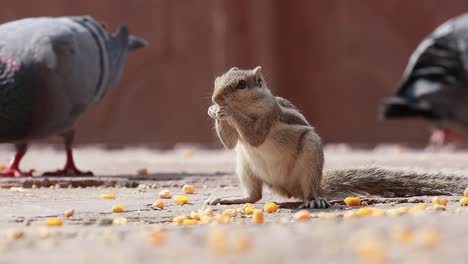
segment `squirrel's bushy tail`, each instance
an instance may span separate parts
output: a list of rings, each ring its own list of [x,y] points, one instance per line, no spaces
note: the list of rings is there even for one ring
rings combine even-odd
[[[468,187],[468,175],[464,175],[455,173],[429,172],[424,172],[415,170],[380,168],[374,166],[369,168],[347,169],[325,171],[323,177],[321,186],[323,196],[329,199],[341,199],[347,196],[357,195],[368,196],[395,197],[402,197],[432,195],[463,195],[464,188]]]

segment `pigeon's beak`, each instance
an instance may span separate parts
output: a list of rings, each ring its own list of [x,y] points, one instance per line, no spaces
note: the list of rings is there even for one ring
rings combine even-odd
[[[141,38],[131,35],[129,35],[128,42],[128,50],[134,50],[145,47],[148,45],[147,41]]]

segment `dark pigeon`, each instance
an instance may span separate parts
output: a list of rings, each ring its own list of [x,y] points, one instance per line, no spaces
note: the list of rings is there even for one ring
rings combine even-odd
[[[30,175],[32,172],[22,172],[18,166],[25,153],[28,141],[56,135],[63,137],[67,153],[67,159],[64,169],[45,174],[47,175],[92,175],[92,172],[83,172],[77,169],[73,160],[72,150],[75,128],[80,115],[99,102],[112,90],[119,78],[124,67],[128,51],[146,46],[146,42],[140,38],[130,35],[126,27],[122,26],[114,33],[107,32],[96,20],[88,16],[78,16],[74,17],[43,17],[22,19],[0,25],[0,143],[14,143],[17,150],[16,154],[9,166],[0,172],[0,176],[13,176]]]
[[[454,18],[444,23],[422,41],[412,55],[404,72],[399,89],[396,95],[385,100],[381,106],[379,115],[383,119],[410,118],[417,117],[425,119],[432,123],[439,131],[433,135],[432,140],[444,140],[451,137],[462,141],[468,134],[468,17],[468,13]]]

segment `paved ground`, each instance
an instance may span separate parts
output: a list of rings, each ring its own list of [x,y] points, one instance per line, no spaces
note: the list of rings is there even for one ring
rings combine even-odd
[[[467,258],[468,229],[466,228],[467,210],[457,204],[461,196],[448,197],[449,203],[446,211],[424,210],[399,216],[340,217],[351,209],[338,203],[328,210],[311,210],[313,218],[307,222],[299,223],[293,219],[297,203],[274,196],[267,191],[263,200],[255,206],[260,209],[265,202],[275,201],[280,204],[280,213],[266,214],[264,225],[252,225],[250,216],[240,215],[233,218],[231,224],[180,226],[171,223],[174,216],[187,215],[203,207],[203,201],[211,195],[229,196],[240,193],[238,182],[232,174],[234,163],[234,153],[183,147],[168,152],[140,148],[107,150],[97,147],[79,148],[75,155],[81,168],[94,170],[98,176],[91,178],[49,178],[37,177],[17,179],[0,179],[0,231],[0,263],[158,263],[236,262],[268,263],[452,263]],[[433,151],[408,150],[400,147],[386,146],[370,150],[352,150],[344,146],[332,146],[326,150],[326,168],[331,169],[378,165],[397,168],[416,168],[424,170],[468,173],[468,152],[451,150]],[[63,164],[62,152],[43,146],[33,148],[26,158],[22,168],[37,170],[37,175],[46,170],[54,170]],[[160,190],[167,187],[174,195],[180,195],[182,184],[194,184],[198,193],[190,195],[190,204],[176,206],[172,200],[165,200],[164,210],[154,210],[148,206],[156,199]],[[431,197],[414,197],[409,199],[368,199],[371,208],[390,209],[404,207],[413,207],[422,202],[431,208]],[[65,223],[60,227],[45,227],[45,219],[62,217]],[[117,214],[111,212],[111,206],[123,203],[126,212]],[[215,215],[228,208],[238,208],[242,206],[212,206]],[[99,194],[116,193],[117,200],[100,199]],[[0,152],[0,162],[7,162],[11,151]],[[127,225],[111,224],[115,218],[126,218]],[[64,219],[63,212],[74,208],[74,216]],[[136,171],[146,167],[150,173],[145,176],[137,175]],[[324,211],[334,213],[330,215],[319,214]],[[154,232],[160,226],[162,231]]]

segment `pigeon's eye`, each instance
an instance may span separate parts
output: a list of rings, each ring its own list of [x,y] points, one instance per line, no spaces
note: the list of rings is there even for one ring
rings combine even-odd
[[[236,88],[239,89],[245,89],[247,86],[247,82],[244,80],[240,80],[238,83]]]

